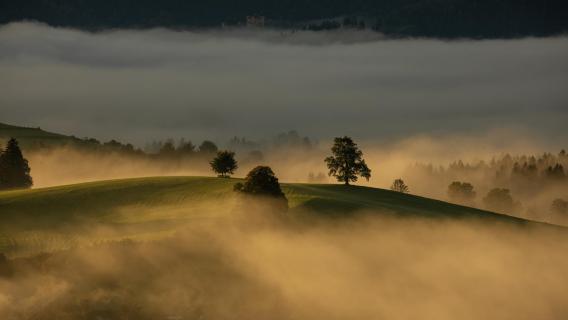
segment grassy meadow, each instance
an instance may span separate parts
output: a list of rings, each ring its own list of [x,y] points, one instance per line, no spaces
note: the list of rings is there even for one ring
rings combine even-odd
[[[38,189],[0,192],[0,251],[10,256],[15,256],[62,249],[84,244],[125,239],[151,240],[170,235],[180,228],[188,225],[229,218],[235,197],[232,186],[240,180],[208,177],[151,177],[93,182]],[[313,215],[334,218],[361,212],[378,212],[395,216],[418,216],[436,218],[473,218],[491,222],[534,225],[539,224],[512,217],[387,190],[366,187],[335,185],[301,184],[283,184],[283,189],[289,201],[289,216],[299,219]]]

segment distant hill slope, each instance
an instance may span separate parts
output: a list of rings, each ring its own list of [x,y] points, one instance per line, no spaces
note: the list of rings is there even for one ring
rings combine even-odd
[[[45,131],[40,128],[22,127],[0,123],[0,141],[6,141],[11,138],[15,138],[19,141],[20,145],[25,148],[43,146],[47,146],[60,145],[72,143],[80,143],[82,139],[64,135]]]
[[[184,1],[174,0],[151,1],[131,0],[102,1],[96,0],[68,1],[52,0],[6,0],[0,2],[0,23],[28,20],[40,21],[55,26],[64,26],[92,30],[115,28],[138,28],[167,27],[176,29],[196,27],[219,27],[223,25],[242,25],[247,15],[264,15],[273,26],[297,27],[308,21],[350,16],[358,16],[366,18],[367,26],[392,35],[437,37],[450,38],[463,37],[482,38],[501,38],[527,36],[542,36],[558,34],[568,31],[568,2],[561,0],[342,0],[245,0],[236,2],[232,0],[199,1],[195,0]]]
[[[113,140],[104,143],[92,138],[81,138],[45,131],[38,127],[37,128],[16,126],[0,123],[0,148],[3,148],[5,144],[10,138],[14,138],[18,141],[21,148],[25,151],[66,146],[79,148],[85,151],[97,151],[120,152],[127,154],[140,155],[144,153],[130,144],[123,144],[117,141]]]
[[[230,179],[199,177],[159,177],[105,181],[31,190],[0,192],[0,252],[17,254],[62,248],[87,240],[82,238],[86,234],[97,234],[96,241],[126,238],[156,238],[173,232],[182,226],[197,222],[201,223],[219,218],[226,218],[234,196],[233,186],[238,180]],[[318,215],[348,214],[360,210],[378,211],[399,216],[413,215],[436,218],[473,218],[480,221],[509,223],[517,225],[542,225],[521,219],[415,196],[375,188],[335,185],[284,184],[283,188],[289,200],[291,215],[302,216],[305,209]]]

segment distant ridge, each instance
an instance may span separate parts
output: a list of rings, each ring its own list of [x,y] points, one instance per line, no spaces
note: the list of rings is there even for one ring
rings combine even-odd
[[[29,148],[45,146],[53,146],[74,143],[80,143],[82,140],[71,136],[45,131],[38,127],[28,127],[18,126],[0,123],[0,141],[3,142],[11,138],[17,139],[21,146],[25,148]]]
[[[172,0],[153,1],[129,0],[102,1],[98,0],[69,1],[50,0],[0,0],[0,24],[21,21],[38,21],[54,26],[71,27],[86,30],[98,30],[122,28],[136,29],[161,27],[179,29],[246,25],[246,17],[252,15],[260,16],[268,27],[300,29],[315,20],[338,19],[357,17],[363,19],[365,29],[373,29],[388,35],[399,36],[452,38],[505,38],[559,35],[568,31],[568,2],[564,0],[380,0],[244,0],[236,2],[232,0],[205,1],[191,0],[186,1]],[[325,28],[338,25],[328,23]]]
[[[72,147],[77,147],[82,150],[113,151],[125,151],[131,154],[134,153],[138,154],[142,153],[130,144],[123,144],[114,140],[102,143],[96,139],[90,138],[79,138],[72,135],[67,135],[45,131],[39,127],[28,127],[18,126],[0,123],[0,147],[3,147],[7,140],[11,138],[15,138],[24,151],[28,151],[42,149],[67,146]]]

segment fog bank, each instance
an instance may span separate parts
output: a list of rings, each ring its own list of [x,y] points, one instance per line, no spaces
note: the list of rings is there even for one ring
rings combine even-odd
[[[207,138],[222,142],[235,135],[256,139],[291,129],[296,129],[311,137],[324,138],[347,134],[356,138],[386,141],[421,134],[476,134],[497,128],[527,131],[530,135],[557,146],[568,137],[566,126],[568,95],[564,84],[568,82],[568,41],[564,38],[481,41],[387,40],[378,35],[351,32],[282,34],[274,31],[222,30],[203,32],[177,32],[165,30],[129,31],[112,31],[95,34],[28,23],[18,23],[0,27],[0,121],[21,125],[38,126],[53,131],[102,139],[115,138],[140,144],[155,139],[184,137],[197,141]]]
[[[333,221],[322,218],[309,225],[276,219],[268,212],[249,213],[237,219],[226,216],[220,221],[204,223],[196,221],[170,239],[156,242],[110,244],[80,248],[35,258],[13,260],[18,271],[9,277],[0,278],[0,316],[15,319],[74,319],[78,317],[117,319],[121,318],[230,319],[262,318],[279,319],[342,319],[349,318],[372,319],[564,319],[568,314],[565,298],[568,291],[566,235],[558,230],[526,228],[471,220],[432,220],[415,218],[397,219],[375,212]]]

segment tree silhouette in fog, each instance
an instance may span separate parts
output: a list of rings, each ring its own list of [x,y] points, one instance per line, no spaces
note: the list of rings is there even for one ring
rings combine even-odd
[[[452,202],[463,204],[472,205],[476,196],[476,193],[472,184],[465,182],[454,181],[448,186],[448,190],[447,192],[448,196]]]
[[[498,212],[511,213],[516,210],[519,205],[512,197],[509,189],[501,188],[495,188],[490,190],[486,196],[483,200],[485,207],[490,210]]]
[[[234,173],[234,172],[238,167],[237,162],[235,159],[235,153],[230,151],[219,151],[214,159],[210,163],[212,170],[220,176],[218,177],[229,177],[229,175]]]
[[[9,141],[5,150],[0,154],[0,189],[10,189],[29,188],[33,185],[33,181],[30,175],[30,168],[27,161],[23,156],[17,141],[12,138]]]
[[[329,175],[336,177],[337,180],[347,185],[351,182],[356,182],[359,175],[368,181],[371,176],[371,171],[366,164],[363,158],[362,159],[363,153],[362,152],[350,137],[345,136],[343,137],[338,137],[334,139],[334,144],[331,149],[333,155],[324,159],[329,170]]]
[[[393,184],[391,185],[390,189],[394,191],[403,193],[407,193],[409,192],[409,188],[408,187],[401,178],[394,180]]]
[[[168,139],[161,147],[159,152],[161,156],[172,157],[176,154],[176,150],[173,139]]]
[[[234,190],[247,195],[258,196],[270,198],[277,200],[278,206],[282,206],[283,209],[288,207],[287,199],[281,189],[278,179],[270,167],[266,166],[257,166],[248,173],[244,183],[238,183],[234,185]]]
[[[564,167],[560,164],[556,163],[554,166],[550,166],[546,169],[545,173],[546,177],[550,180],[561,181],[565,179],[566,175],[564,171]]]
[[[214,154],[218,152],[218,148],[216,144],[211,141],[207,140],[204,140],[199,147],[199,152],[201,153],[210,154]]]
[[[568,201],[558,198],[554,200],[553,201],[551,207],[551,211],[555,214],[563,215],[568,214]]]

